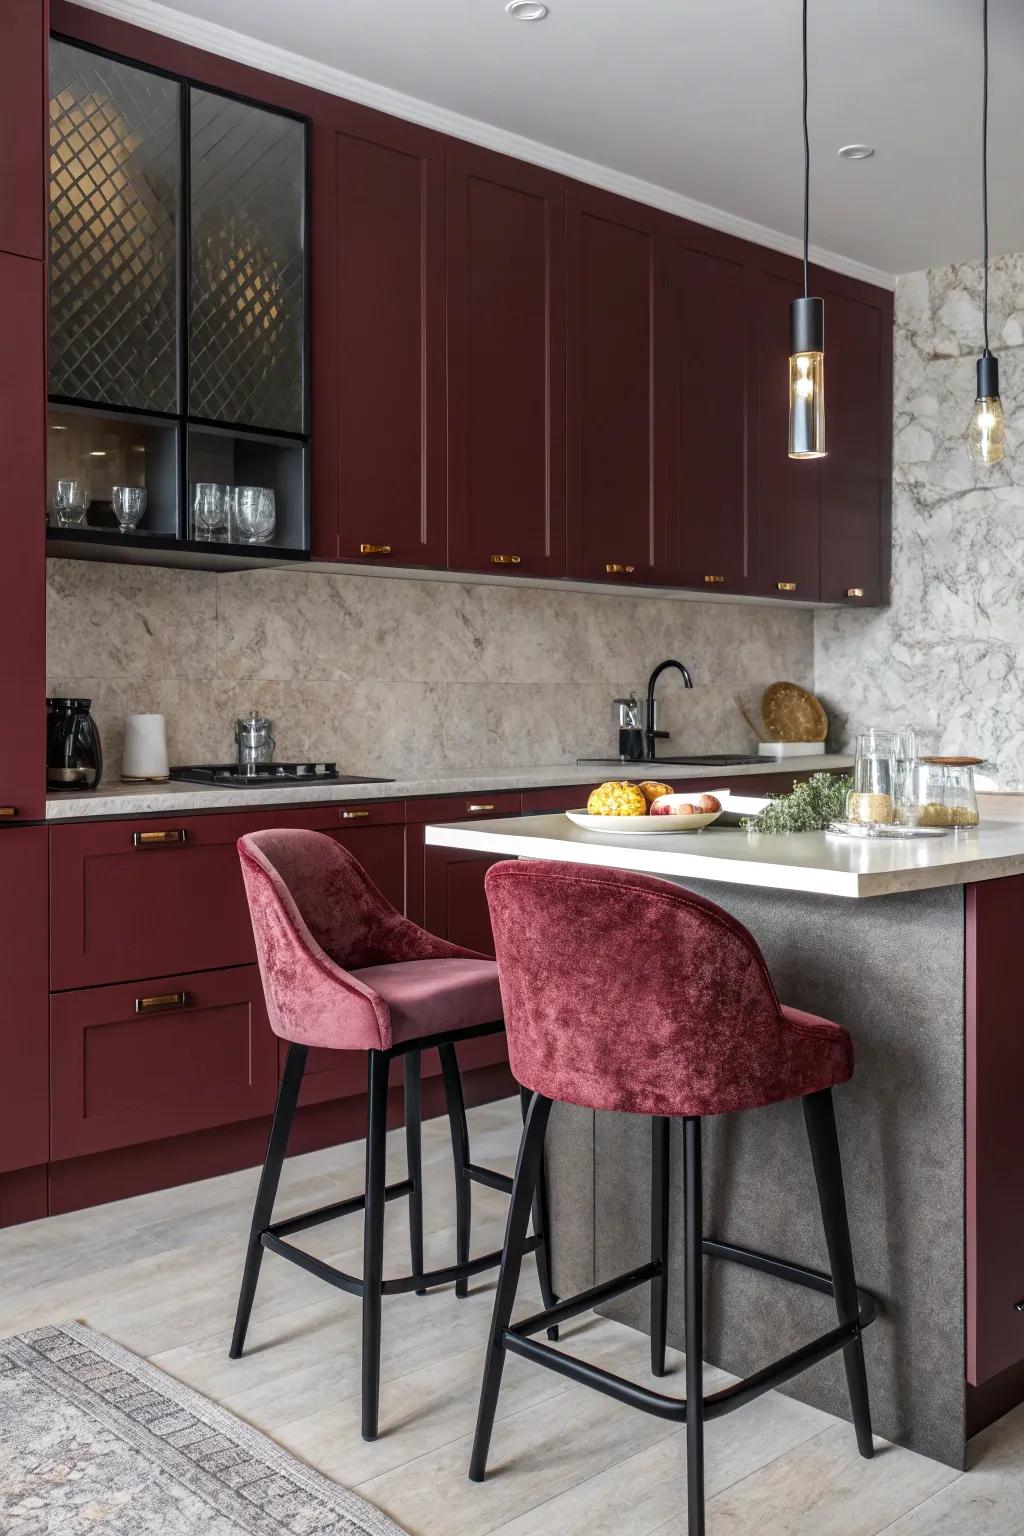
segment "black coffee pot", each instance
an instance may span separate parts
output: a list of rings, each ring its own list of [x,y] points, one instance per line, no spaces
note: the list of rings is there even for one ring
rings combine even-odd
[[[100,736],[90,712],[91,699],[49,698],[47,702],[47,788],[53,790],[94,789],[100,784],[103,763]]]

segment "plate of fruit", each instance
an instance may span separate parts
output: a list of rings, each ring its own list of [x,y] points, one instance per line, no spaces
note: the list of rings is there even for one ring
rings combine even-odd
[[[660,834],[668,832],[695,832],[712,824],[722,813],[722,802],[712,794],[675,794],[669,785],[656,781],[608,781],[591,792],[585,809],[570,809],[564,813],[575,824],[586,830],[618,834],[623,833]]]

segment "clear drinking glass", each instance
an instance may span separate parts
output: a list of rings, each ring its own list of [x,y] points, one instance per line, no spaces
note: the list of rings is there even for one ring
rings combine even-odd
[[[89,498],[84,487],[76,480],[57,480],[54,485],[51,500],[52,508],[56,524],[61,527],[75,527],[84,524],[89,504]]]
[[[895,760],[896,738],[892,732],[872,729],[857,737],[854,773],[854,786],[847,798],[847,816],[850,821],[863,823],[892,824],[895,816]]]
[[[276,513],[274,493],[269,488],[248,486],[240,486],[235,489],[233,509],[233,535],[241,543],[267,543],[273,536],[276,523]]]
[[[914,776],[919,751],[915,729],[907,727],[896,731],[894,735],[894,778],[893,791],[896,822],[907,825],[916,825],[917,797]]]
[[[221,540],[226,536],[228,527],[228,488],[220,484],[202,482],[192,485],[192,518],[193,536],[198,540]]]
[[[147,493],[144,488],[129,486],[113,486],[112,491],[112,506],[121,532],[125,533],[133,530],[140,522],[145,512],[147,501]]]

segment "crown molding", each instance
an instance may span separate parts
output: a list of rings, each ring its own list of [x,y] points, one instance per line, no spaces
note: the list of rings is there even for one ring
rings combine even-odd
[[[686,197],[682,194],[397,91],[206,20],[191,16],[154,0],[72,0],[75,4],[270,73],[537,165],[742,239],[797,257],[803,253],[800,239]],[[817,265],[890,290],[895,288],[896,275],[812,244],[809,258]]]

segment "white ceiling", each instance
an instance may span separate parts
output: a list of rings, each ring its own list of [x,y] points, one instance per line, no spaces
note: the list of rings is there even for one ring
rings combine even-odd
[[[561,152],[558,156],[509,142],[508,149],[587,175],[561,157],[567,154],[653,185],[633,192],[673,206],[658,188],[722,212],[705,220],[758,237],[734,221],[748,221],[780,234],[784,248],[799,234],[801,185],[799,0],[549,0],[550,16],[540,24],[516,23],[504,14],[504,0],[178,0],[173,9],[145,0],[83,0],[87,5],[268,67],[492,143],[503,143],[495,128]],[[810,0],[812,241],[819,250],[891,274],[976,257],[980,252],[980,0]],[[1024,189],[1018,168],[1024,129],[1024,5],[1020,0],[991,0],[990,196],[993,252],[1024,250]],[[838,146],[857,140],[876,146],[875,158],[858,164],[837,159]],[[270,56],[217,29],[223,28],[312,62]],[[361,82],[372,82],[416,101],[389,100]],[[475,120],[473,125],[447,120],[447,112]]]

